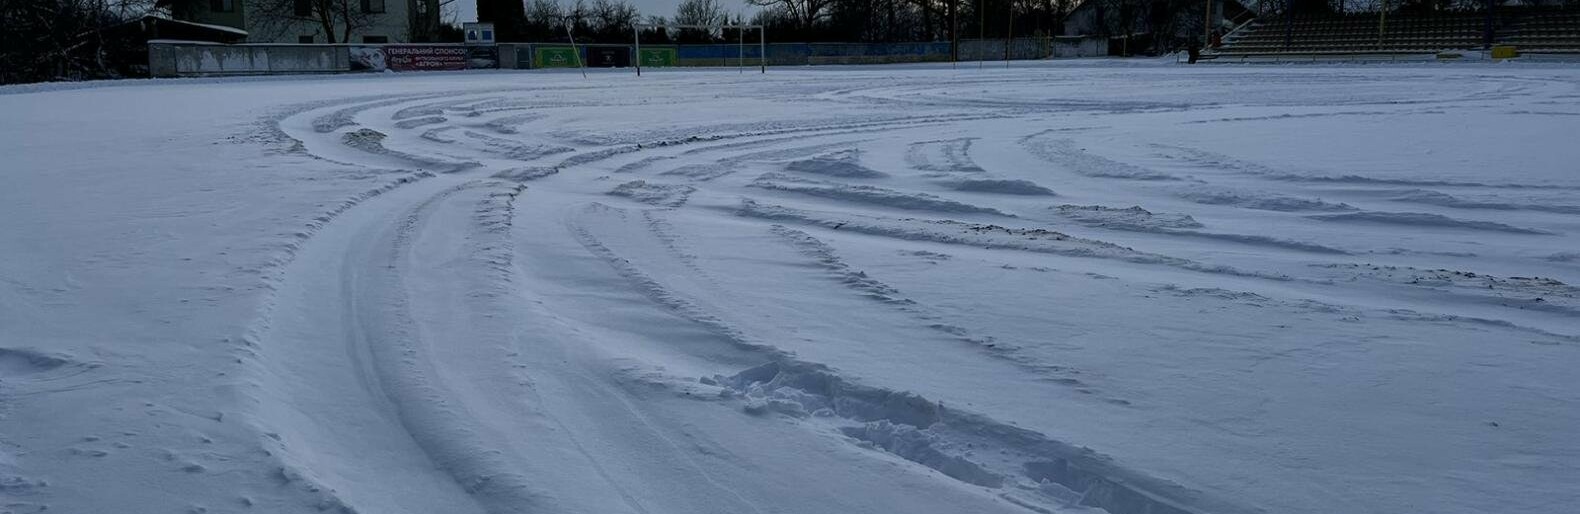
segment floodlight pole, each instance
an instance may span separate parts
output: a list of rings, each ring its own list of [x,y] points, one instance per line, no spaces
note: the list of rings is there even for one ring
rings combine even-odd
[[[746,29],[744,25],[737,26],[738,32],[738,57],[737,62],[738,74],[744,74],[744,35]]]
[[[633,25],[634,41],[634,53],[636,76],[641,77],[641,64],[640,41],[640,25]]]
[[[760,73],[765,75],[766,71],[766,25],[758,25],[759,35],[759,40],[760,46],[759,53]]]

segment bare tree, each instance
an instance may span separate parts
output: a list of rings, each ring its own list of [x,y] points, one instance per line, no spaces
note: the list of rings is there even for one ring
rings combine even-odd
[[[820,21],[829,16],[831,8],[837,0],[746,0],[750,5],[781,9],[792,16],[798,24],[797,28],[804,32],[809,32]]]
[[[592,12],[591,19],[593,38],[598,41],[605,42],[623,41],[630,38],[633,26],[640,18],[640,14],[636,7],[622,0],[595,0],[591,8]]]
[[[125,54],[122,41],[107,41],[105,33],[107,29],[124,26],[152,9],[152,2],[145,0],[0,0],[0,25],[6,29],[0,32],[0,83],[120,77],[119,67],[131,64],[117,61],[116,56]]]
[[[562,25],[564,20],[564,10],[557,0],[532,0],[526,7],[523,28],[523,41],[552,41],[564,36]]]
[[[259,31],[268,39],[274,39],[312,27],[322,32],[329,43],[351,43],[353,35],[363,31],[377,23],[384,14],[386,3],[400,0],[252,0],[248,5],[248,13],[256,22],[254,30]]]
[[[675,24],[696,25],[717,25],[725,23],[729,17],[718,0],[683,0],[678,6],[673,20]],[[684,42],[713,42],[719,35],[714,31],[706,31],[694,29],[681,29],[677,40]]]

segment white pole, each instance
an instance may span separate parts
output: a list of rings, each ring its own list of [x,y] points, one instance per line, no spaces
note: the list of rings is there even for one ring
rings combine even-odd
[[[568,17],[566,20],[566,30],[573,52],[573,57],[575,57],[584,79],[587,78],[585,64],[581,58],[575,44],[571,28],[571,22]]]

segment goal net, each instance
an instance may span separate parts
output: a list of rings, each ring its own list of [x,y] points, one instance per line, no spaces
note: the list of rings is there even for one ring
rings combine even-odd
[[[706,25],[680,24],[635,24],[633,31],[634,62],[637,75],[641,75],[643,67],[670,67],[679,65],[678,45],[651,46],[645,51],[642,46],[642,32],[649,29],[676,30],[698,30],[712,33],[716,31],[728,41],[731,34],[736,35],[734,44],[736,52],[734,63],[743,74],[746,67],[748,46],[756,46],[756,63],[761,73],[766,73],[766,31],[763,25],[740,25],[728,24]],[[756,30],[756,43],[748,43],[748,33]],[[727,48],[729,43],[707,45],[718,48]],[[723,60],[727,67],[729,58]]]

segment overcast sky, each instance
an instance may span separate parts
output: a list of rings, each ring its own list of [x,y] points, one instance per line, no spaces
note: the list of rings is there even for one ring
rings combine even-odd
[[[668,18],[673,17],[676,8],[681,0],[626,0],[639,9],[644,19],[649,16],[660,15]],[[447,22],[452,20],[458,23],[476,20],[476,0],[455,0],[450,4],[446,6]],[[744,14],[749,18],[758,8],[747,5],[745,0],[720,0],[721,4],[732,14]],[[561,4],[569,4],[575,0],[561,0]],[[453,18],[448,17],[451,12],[457,15]]]

